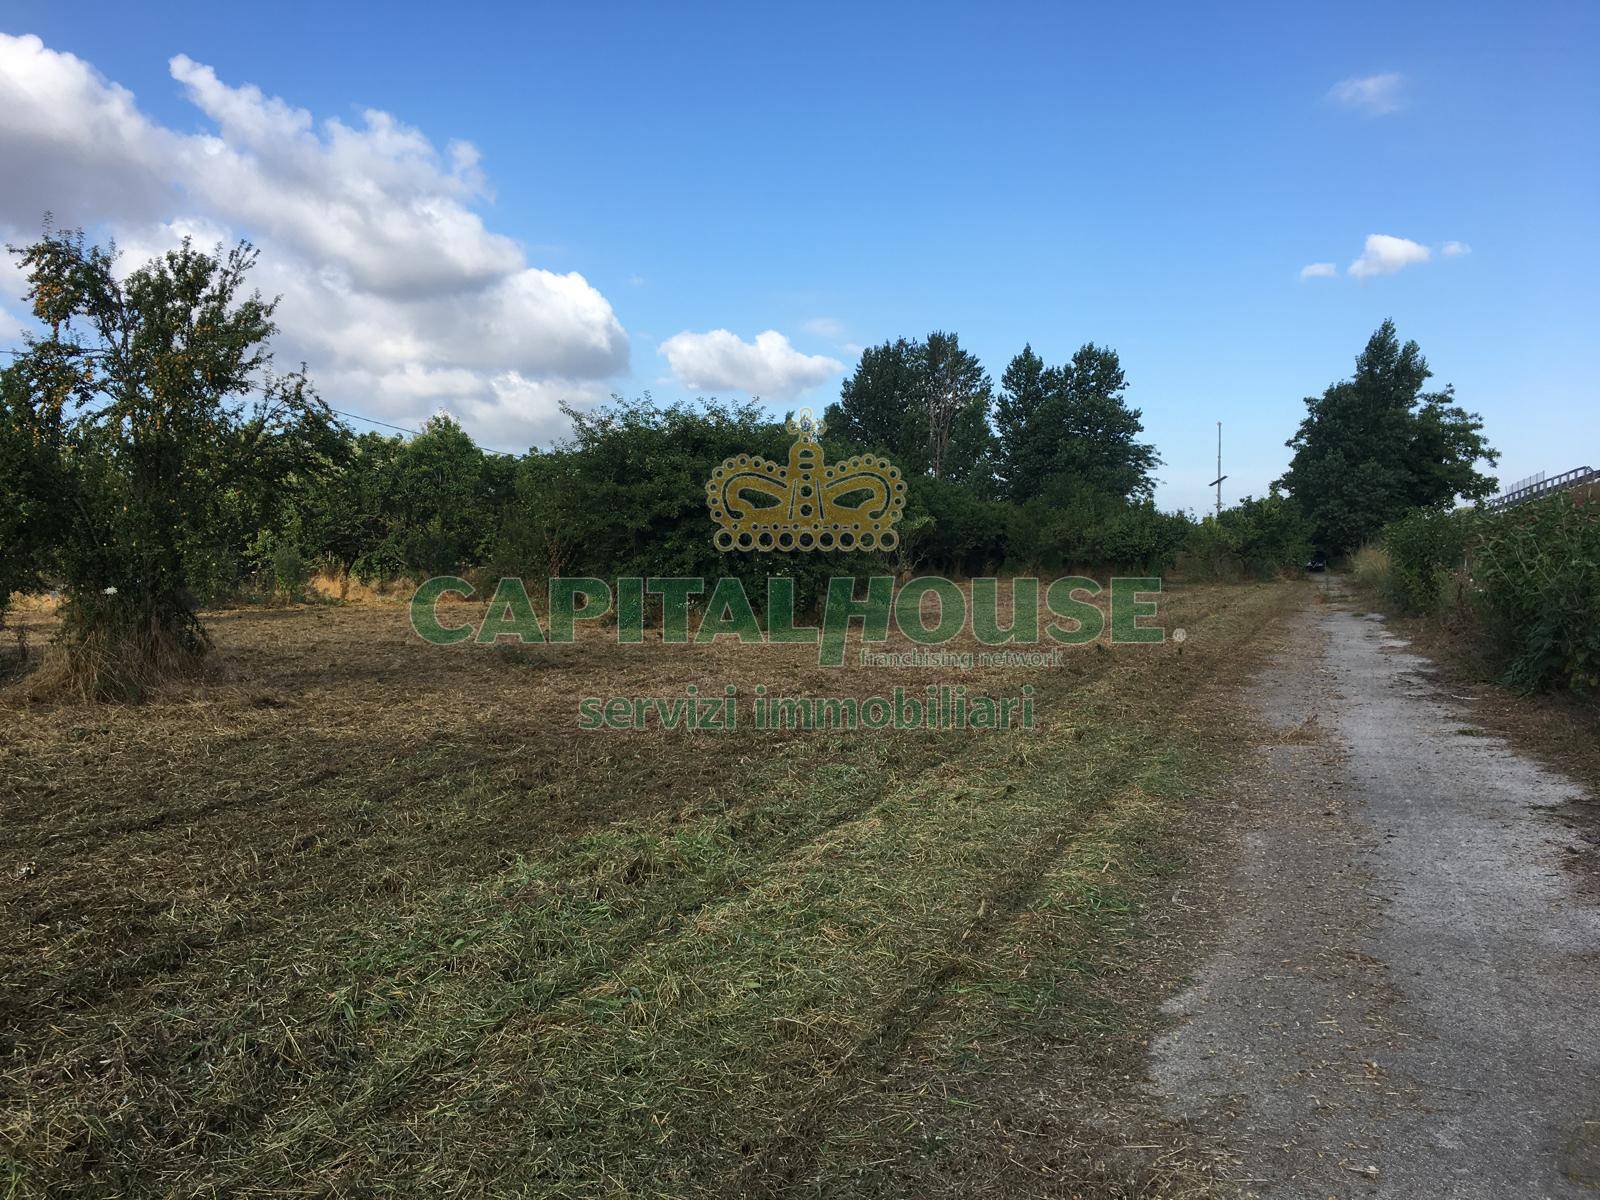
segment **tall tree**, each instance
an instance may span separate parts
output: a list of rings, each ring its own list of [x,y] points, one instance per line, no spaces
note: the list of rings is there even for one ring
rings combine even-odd
[[[1154,494],[1154,471],[1161,461],[1152,445],[1135,440],[1143,430],[1141,411],[1126,404],[1127,380],[1115,350],[1088,343],[1076,351],[1069,363],[1055,371],[1049,415],[1060,427],[1058,449],[1052,464],[1056,476],[1076,479],[1080,488],[1097,495],[1139,501],[1147,500]]]
[[[922,344],[902,337],[864,350],[852,375],[842,384],[840,400],[828,406],[823,417],[830,432],[852,444],[889,454],[906,473],[921,472],[927,465],[919,445],[921,429],[915,419],[915,406],[922,379]]]
[[[1047,366],[1028,344],[1007,366],[1001,377],[1001,388],[996,405],[996,460],[1000,486],[1005,495],[1014,499],[1036,494],[1044,469],[1044,440],[1036,437],[1038,417],[1051,395]]]
[[[86,244],[82,234],[47,230],[38,242],[15,252],[28,282],[32,313],[49,335],[31,339],[0,381],[9,422],[49,434],[34,476],[51,487],[42,507],[58,514],[48,546],[33,540],[35,563],[63,577],[68,599],[56,658],[66,684],[84,692],[133,693],[162,666],[195,657],[209,646],[190,588],[197,558],[232,519],[242,497],[257,508],[272,501],[288,473],[313,470],[333,439],[334,420],[302,374],[273,375],[268,349],[274,304],[243,290],[257,253],[246,244],[212,255],[184,245],[123,276],[115,267],[114,253]]]
[[[401,437],[368,432],[351,437],[332,470],[293,480],[285,521],[275,533],[308,557],[330,560],[342,569],[363,577],[402,573],[409,567],[390,538],[394,522],[395,462],[405,447]]]
[[[825,418],[829,429],[847,441],[888,453],[906,474],[925,474],[967,483],[984,492],[992,475],[990,413],[993,385],[978,359],[960,346],[957,334],[935,331],[924,341],[900,338],[865,351],[856,369],[842,386],[840,400],[827,408]]]
[[[1046,368],[1029,346],[1011,362],[1002,378],[1002,395],[997,408],[998,458],[1007,496],[1018,503],[1039,497],[1058,504],[1076,496],[1102,500],[1146,500],[1154,491],[1153,471],[1160,461],[1151,445],[1136,440],[1143,429],[1141,411],[1126,404],[1127,382],[1116,351],[1089,343],[1082,346],[1065,366]]]
[[[991,381],[976,356],[961,348],[957,334],[935,330],[923,345],[922,403],[926,417],[928,468],[935,479],[949,478],[956,481],[967,479],[987,466],[989,445],[988,417],[992,393]]]
[[[1279,482],[1310,520],[1318,546],[1331,554],[1351,550],[1410,508],[1443,506],[1461,498],[1476,500],[1492,494],[1498,481],[1477,469],[1480,461],[1493,465],[1499,457],[1483,437],[1480,417],[1454,404],[1454,388],[1423,392],[1432,373],[1415,340],[1400,344],[1393,321],[1385,320],[1360,353],[1353,378],[1331,384],[1320,397],[1306,398],[1307,414],[1288,445],[1294,452],[1288,471]]]

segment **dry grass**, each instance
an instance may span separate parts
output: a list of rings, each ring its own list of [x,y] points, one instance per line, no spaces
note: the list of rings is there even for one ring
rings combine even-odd
[[[346,572],[317,571],[310,576],[305,587],[305,593],[310,598],[343,602],[366,603],[400,602],[415,592],[418,581],[404,578],[363,583]]]
[[[1253,660],[1255,635],[1299,595],[1290,585],[1187,588],[1167,598],[1165,624],[1187,628],[1184,647],[1081,647],[1057,670],[819,668],[809,648],[619,646],[595,629],[573,647],[424,647],[394,605],[358,604],[214,613],[221,670],[138,708],[40,705],[0,692],[0,903],[0,1171],[17,1194],[517,1193],[546,1195],[975,1194],[979,1180],[1009,1178],[1006,1195],[1079,1184],[1089,1195],[1163,1194],[1195,1183],[1200,1168],[1121,1131],[1080,1125],[1045,1146],[1017,1148],[996,1135],[1015,1100],[985,1081],[1004,1064],[1037,1071],[1040,1039],[1055,1047],[1055,1091],[1090,1094],[1139,1047],[1142,909],[1174,862],[1173,823],[1239,744],[1215,715]],[[867,695],[943,681],[998,695],[1036,684],[1040,729],[1000,733],[577,733],[580,695],[681,695],[689,682],[710,694],[727,682],[792,694]],[[1005,1164],[1046,1156],[1011,1179]],[[39,636],[51,618],[21,614]]]
[[[1374,543],[1367,543],[1358,548],[1351,556],[1348,574],[1349,581],[1370,601],[1375,602],[1385,599],[1387,595],[1391,568],[1390,556],[1386,550]]]
[[[170,631],[153,624],[146,628],[90,631],[65,643],[57,639],[46,645],[40,661],[27,676],[25,695],[39,702],[61,701],[82,705],[105,701],[120,702],[145,700],[177,682],[201,676],[207,668],[206,655]]]

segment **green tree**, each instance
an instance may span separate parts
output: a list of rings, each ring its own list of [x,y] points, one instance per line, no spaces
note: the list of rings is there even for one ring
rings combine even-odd
[[[925,423],[928,469],[934,478],[968,483],[981,493],[986,492],[992,471],[989,413],[992,402],[992,383],[977,357],[960,346],[958,335],[935,330],[923,344],[920,406]]]
[[[992,474],[992,433],[988,424],[993,385],[978,359],[960,346],[958,335],[937,330],[921,342],[902,338],[868,349],[842,387],[840,400],[829,406],[824,415],[831,436],[851,445],[888,454],[907,477],[923,473],[968,484],[980,492],[988,491]]]
[[[391,533],[399,558],[406,567],[428,575],[448,573],[482,560],[500,523],[501,511],[513,491],[514,460],[482,451],[452,417],[442,414],[430,418],[420,433],[402,446],[392,463],[387,501]]]
[[[1229,578],[1250,575],[1268,579],[1282,569],[1302,567],[1311,554],[1308,524],[1296,504],[1275,491],[1259,499],[1247,496],[1217,516],[1208,514],[1191,528],[1187,549],[1191,557],[1190,569],[1203,578]]]
[[[15,252],[28,281],[32,314],[46,330],[3,373],[8,421],[43,433],[34,503],[56,514],[49,547],[37,546],[23,569],[59,571],[68,596],[55,664],[65,684],[85,694],[135,694],[161,667],[201,656],[210,643],[197,615],[191,586],[199,561],[243,505],[259,511],[281,494],[286,475],[311,470],[332,439],[334,420],[301,373],[273,374],[268,348],[274,304],[243,290],[257,253],[246,244],[207,255],[188,242],[122,277],[115,269],[115,253],[86,244],[82,234],[47,230],[38,241]]]
[[[926,470],[925,449],[917,443],[920,429],[915,420],[915,406],[922,379],[922,344],[902,337],[864,350],[853,374],[842,384],[840,400],[828,406],[824,415],[829,437],[869,450],[889,455],[907,475]]]
[[[411,440],[371,433],[347,439],[322,471],[308,478],[296,478],[287,517],[257,551],[257,562],[264,566],[286,544],[305,559],[321,559],[365,581],[450,573],[481,564],[492,554],[514,494],[518,458],[482,450],[451,416],[439,413]]]
[[[1050,378],[1045,362],[1028,344],[1008,365],[1002,375],[1000,391],[996,404],[996,467],[1001,490],[1009,498],[1017,502],[1037,493],[1046,469],[1045,441],[1037,436],[1040,415],[1050,396]]]
[[[757,406],[720,403],[656,405],[647,394],[637,401],[613,396],[613,403],[587,412],[564,409],[573,424],[570,437],[549,450],[529,454],[517,464],[515,493],[495,556],[495,568],[510,574],[545,575],[739,577],[758,610],[764,603],[768,576],[792,578],[801,609],[813,604],[831,575],[882,572],[886,561],[880,553],[842,552],[719,551],[713,541],[717,528],[707,508],[707,480],[726,458],[754,454],[784,464],[794,436]],[[831,433],[824,440],[834,458]]]
[[[323,471],[293,480],[293,493],[284,522],[273,534],[273,542],[286,541],[309,557],[320,558],[342,570],[366,577],[389,576],[405,570],[397,549],[388,543],[393,523],[391,497],[394,490],[395,462],[405,446],[402,438],[370,432],[348,438]],[[385,567],[380,547],[390,548],[392,561]]]
[[[1354,378],[1330,385],[1320,397],[1306,398],[1307,414],[1288,445],[1294,452],[1288,471],[1279,482],[1310,520],[1316,544],[1328,553],[1342,553],[1355,547],[1411,508],[1444,506],[1458,499],[1479,500],[1493,493],[1498,481],[1478,470],[1480,460],[1492,466],[1499,456],[1485,441],[1479,416],[1453,404],[1453,387],[1426,393],[1422,390],[1432,374],[1415,340],[1400,344],[1393,321],[1385,320],[1358,357]]]
[[[1047,368],[1029,346],[1013,360],[1002,377],[1002,394],[997,407],[997,458],[1006,496],[1019,504],[1038,497],[1062,506],[1076,499],[1144,502],[1154,493],[1154,469],[1161,462],[1152,446],[1137,440],[1143,431],[1141,411],[1126,404],[1127,382],[1116,351],[1086,343],[1061,367]]]

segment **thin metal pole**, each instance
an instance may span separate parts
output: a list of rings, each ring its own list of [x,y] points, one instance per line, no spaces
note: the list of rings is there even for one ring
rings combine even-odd
[[[1217,421],[1218,439],[1217,462],[1216,507],[1216,515],[1219,522],[1222,508],[1221,489],[1221,483],[1223,478],[1222,467],[1222,421]]]

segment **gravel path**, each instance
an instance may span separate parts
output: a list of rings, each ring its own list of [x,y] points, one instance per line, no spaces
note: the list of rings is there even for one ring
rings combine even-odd
[[[1253,703],[1280,736],[1240,788],[1243,845],[1230,882],[1232,917],[1194,986],[1167,1005],[1180,1022],[1152,1048],[1151,1079],[1170,1114],[1193,1121],[1229,1147],[1243,1192],[1254,1196],[1523,1199],[1600,1196],[1600,908],[1579,896],[1575,875],[1561,864],[1577,847],[1576,837],[1547,811],[1581,794],[1575,785],[1474,729],[1464,707],[1423,674],[1428,665],[1388,633],[1379,619],[1338,602],[1307,608],[1286,651],[1254,687]]]

